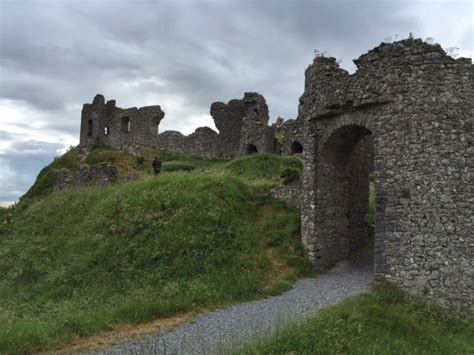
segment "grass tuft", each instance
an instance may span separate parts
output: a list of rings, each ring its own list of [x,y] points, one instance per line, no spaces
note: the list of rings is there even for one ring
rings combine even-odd
[[[225,168],[228,173],[237,176],[243,176],[252,179],[278,179],[285,169],[291,169],[299,173],[301,177],[303,166],[301,158],[294,156],[282,156],[282,157],[270,154],[258,154],[239,158],[238,158],[228,163]]]
[[[472,354],[474,350],[474,320],[472,316],[447,313],[435,305],[424,303],[417,299],[409,296],[393,285],[385,283],[376,285],[370,293],[363,294],[323,310],[318,315],[303,323],[284,326],[270,339],[255,344],[240,353],[244,354],[410,354]]]

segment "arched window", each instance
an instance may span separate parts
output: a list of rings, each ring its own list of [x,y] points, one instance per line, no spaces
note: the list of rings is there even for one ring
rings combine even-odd
[[[104,129],[104,134],[106,135],[110,135],[110,128],[107,126],[105,126]]]
[[[130,119],[127,117],[122,117],[122,122],[121,126],[123,134],[124,133],[130,133]]]
[[[246,149],[246,154],[253,154],[258,153],[258,151],[257,147],[253,144],[249,144]]]
[[[303,146],[298,142],[296,141],[292,143],[290,148],[291,150],[291,154],[301,154],[303,151]]]

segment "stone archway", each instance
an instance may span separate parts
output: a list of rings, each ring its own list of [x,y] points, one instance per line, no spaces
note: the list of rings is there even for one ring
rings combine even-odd
[[[303,148],[302,144],[297,141],[295,141],[291,144],[290,149],[292,155],[297,154],[302,154],[303,152]]]
[[[390,281],[414,294],[426,295],[449,307],[474,307],[472,272],[474,268],[471,250],[467,247],[472,239],[472,211],[465,207],[474,194],[472,187],[472,166],[469,161],[473,138],[472,129],[473,92],[472,59],[455,59],[447,55],[440,46],[426,43],[419,39],[410,38],[389,44],[384,43],[354,60],[358,70],[352,75],[338,66],[337,59],[317,56],[305,72],[305,90],[300,99],[299,114],[304,124],[304,169],[302,187],[302,240],[308,257],[319,271],[348,256],[353,247],[354,235],[362,235],[357,203],[366,192],[358,186],[363,171],[353,163],[363,153],[360,147],[373,141],[376,194],[376,207],[374,253],[374,279]]]
[[[369,172],[373,170],[374,150],[372,132],[367,126],[356,122],[350,122],[344,120],[329,127],[321,137],[316,147],[315,176],[315,190],[317,194],[314,198],[314,233],[310,247],[313,253],[313,261],[317,269],[325,269],[340,260],[347,259],[369,241],[369,226],[367,222],[367,216],[369,201]]]
[[[249,155],[258,153],[258,147],[257,149],[256,145],[252,144],[248,144],[246,148],[246,154]]]

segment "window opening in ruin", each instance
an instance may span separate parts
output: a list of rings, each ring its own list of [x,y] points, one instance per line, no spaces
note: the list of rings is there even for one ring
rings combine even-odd
[[[159,130],[160,118],[159,116],[154,116],[156,117],[153,117],[152,121],[155,129],[154,130],[157,135],[159,134]]]
[[[373,141],[371,133],[367,128],[356,125],[348,125],[338,129],[323,143],[320,157],[322,158],[318,166],[317,178],[319,186],[325,190],[318,198],[316,215],[318,227],[318,234],[322,237],[330,236],[325,242],[320,254],[322,266],[329,266],[340,260],[350,258],[364,254],[366,261],[370,262],[373,258],[375,203],[375,189],[373,175],[373,162],[374,158]]]
[[[127,117],[122,117],[122,126],[121,124],[122,132],[125,133],[130,133],[130,119]]]
[[[296,141],[292,143],[290,147],[292,156],[294,154],[301,154],[303,151],[303,146],[298,142]]]
[[[254,154],[258,153],[258,151],[257,147],[253,144],[249,144],[246,149],[246,153],[247,155]]]
[[[258,153],[258,150],[256,145],[254,144],[250,144],[248,145],[246,150],[247,154],[253,154]]]
[[[92,136],[93,130],[93,122],[90,118],[87,122],[87,134],[89,137]]]
[[[109,135],[110,133],[110,128],[107,126],[105,126],[104,129],[104,133],[105,135]]]

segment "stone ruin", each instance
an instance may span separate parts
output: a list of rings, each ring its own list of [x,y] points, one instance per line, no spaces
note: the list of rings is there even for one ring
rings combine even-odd
[[[292,119],[284,121],[280,116],[276,121],[276,122],[273,126],[275,134],[275,138],[274,153],[282,155],[287,155],[302,154],[303,150],[303,145],[302,145],[304,134],[302,121],[299,117],[295,120]]]
[[[274,129],[268,125],[269,118],[267,105],[263,96],[256,93],[245,93],[243,99],[230,101],[226,104],[219,102],[212,103],[210,111],[219,133],[207,127],[199,127],[191,134],[186,136],[176,131],[159,132],[159,124],[165,115],[160,106],[153,106],[123,109],[116,107],[115,99],[105,102],[103,95],[96,95],[92,103],[83,105],[81,123],[80,146],[85,148],[92,147],[98,139],[104,144],[112,148],[123,149],[131,145],[142,145],[209,159],[216,158],[230,159],[240,155],[249,154],[257,152],[274,152]]]
[[[358,70],[352,75],[340,68],[335,58],[316,57],[305,73],[305,89],[300,99],[298,119],[284,122],[281,118],[273,126],[268,126],[268,108],[262,95],[247,92],[242,100],[232,100],[226,104],[219,102],[212,104],[210,111],[219,133],[207,128],[199,128],[188,137],[174,131],[159,133],[158,127],[165,114],[159,106],[125,109],[115,108],[115,101],[104,102],[103,96],[97,95],[92,104],[83,105],[80,146],[89,148],[99,136],[110,147],[121,148],[129,144],[140,144],[207,158],[229,158],[257,152],[284,154],[302,154],[304,165],[303,180],[290,185],[288,194],[282,189],[275,190],[274,195],[300,206],[302,213],[302,240],[307,254],[316,270],[323,270],[346,258],[368,239],[367,213],[369,192],[368,171],[375,172],[376,207],[374,265],[376,280],[387,280],[414,294],[431,297],[446,307],[473,309],[474,280],[473,153],[474,72],[471,59],[452,59],[439,47],[412,38],[389,44],[383,43],[354,61]]]
[[[432,297],[445,306],[473,308],[474,282],[474,196],[473,167],[474,73],[471,59],[461,58],[456,60],[446,55],[439,45],[431,45],[416,39],[409,39],[389,44],[382,44],[355,60],[357,71],[351,75],[339,67],[335,59],[318,57],[306,70],[305,90],[300,99],[300,112],[304,127],[303,151],[304,167],[302,202],[302,238],[307,254],[317,269],[323,269],[348,256],[351,251],[367,238],[367,225],[364,219],[368,204],[368,174],[372,155],[374,164],[376,201],[374,270],[376,280],[388,280],[413,293]]]
[[[62,169],[55,171],[53,178],[53,191],[59,191],[75,187],[82,187],[91,185],[102,186],[110,185],[117,180],[118,172],[116,167],[108,163],[100,163],[100,164],[89,166],[85,164],[80,166],[72,172],[70,169]]]

